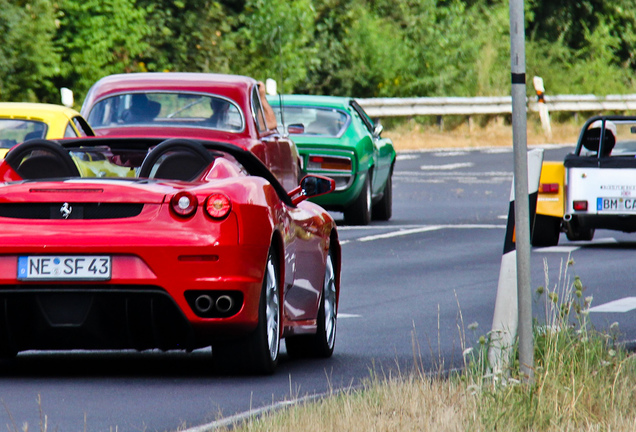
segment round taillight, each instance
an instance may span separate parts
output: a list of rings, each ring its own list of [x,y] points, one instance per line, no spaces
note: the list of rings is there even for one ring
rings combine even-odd
[[[230,213],[231,209],[231,202],[229,198],[225,195],[221,193],[216,193],[209,196],[206,201],[205,210],[209,216],[215,219],[221,219],[226,217]]]
[[[178,193],[173,196],[170,202],[172,210],[179,216],[184,217],[189,217],[193,215],[196,211],[198,201],[195,195],[187,191],[183,191]]]

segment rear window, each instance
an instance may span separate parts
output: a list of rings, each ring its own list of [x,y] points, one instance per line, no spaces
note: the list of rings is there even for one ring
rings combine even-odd
[[[289,125],[303,124],[304,128],[303,135],[318,135],[337,136],[341,134],[346,126],[349,117],[345,112],[335,109],[312,107],[284,106],[284,120],[281,117],[280,107],[273,107],[278,119],[281,124]]]
[[[160,92],[156,93],[132,93],[122,94],[101,100],[91,109],[87,119],[89,124],[95,129],[110,127],[143,125],[157,127],[196,127],[214,129],[232,132],[241,132],[244,127],[244,118],[238,106],[232,101],[220,96],[184,93],[175,93]]]
[[[10,148],[16,144],[30,139],[45,138],[48,127],[45,122],[30,120],[14,119],[0,118],[0,148]]]

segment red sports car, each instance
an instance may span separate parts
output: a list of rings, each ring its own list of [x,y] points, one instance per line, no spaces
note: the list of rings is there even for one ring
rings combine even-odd
[[[340,281],[340,248],[335,223],[325,210],[304,199],[334,190],[333,179],[313,175],[305,177],[295,189],[288,193],[254,154],[231,144],[189,139],[123,138],[94,137],[63,140],[33,140],[14,146],[0,163],[0,301],[0,354],[10,356],[27,349],[194,349],[212,345],[212,356],[219,365],[260,373],[272,373],[279,357],[280,339],[285,337],[288,355],[330,357],[334,349]]]
[[[107,76],[95,83],[89,91],[80,111],[99,136],[180,137],[204,139],[232,143],[252,152],[274,173],[288,192],[299,184],[300,159],[294,142],[277,131],[275,114],[264,96],[264,91],[256,80],[245,76],[202,73],[132,73]]]

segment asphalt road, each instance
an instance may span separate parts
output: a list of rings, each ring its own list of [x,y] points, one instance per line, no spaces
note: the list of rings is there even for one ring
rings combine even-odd
[[[342,289],[336,349],[332,359],[292,361],[283,356],[276,375],[264,377],[218,375],[211,367],[209,350],[192,353],[130,352],[22,352],[15,361],[2,364],[0,371],[0,426],[16,432],[27,422],[30,430],[37,430],[46,415],[47,430],[70,431],[160,431],[187,428],[200,431],[200,426],[285,401],[360,384],[373,370],[383,374],[398,367],[404,372],[417,365],[429,371],[462,367],[462,349],[474,345],[478,338],[490,330],[497,287],[513,168],[511,150],[486,149],[467,151],[411,153],[400,154],[394,177],[394,216],[389,222],[375,223],[367,227],[340,227],[343,252]],[[532,257],[532,289],[545,284],[545,266],[549,272],[548,288],[557,284],[562,264],[573,258],[572,274],[579,275],[586,289],[583,296],[593,296],[593,305],[600,308],[588,315],[600,330],[618,321],[621,341],[636,339],[636,321],[630,305],[636,308],[636,287],[631,281],[636,241],[636,236],[599,230],[593,243],[571,243],[562,235],[560,247],[533,250]],[[559,160],[569,148],[546,149],[546,159]],[[540,318],[545,308],[539,297],[533,307],[535,315]]]

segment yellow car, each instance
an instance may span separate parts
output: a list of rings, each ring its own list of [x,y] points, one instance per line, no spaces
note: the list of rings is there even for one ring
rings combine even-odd
[[[549,161],[543,161],[537,200],[536,213],[531,241],[533,246],[541,247],[550,246],[555,246],[558,244],[560,232],[562,231],[562,223],[564,215],[565,199],[565,168],[563,162]]]
[[[38,138],[54,139],[73,137],[95,136],[93,130],[83,117],[76,110],[60,105],[37,103],[5,102],[0,102],[0,157],[4,157],[7,151],[16,144],[25,141]]]

